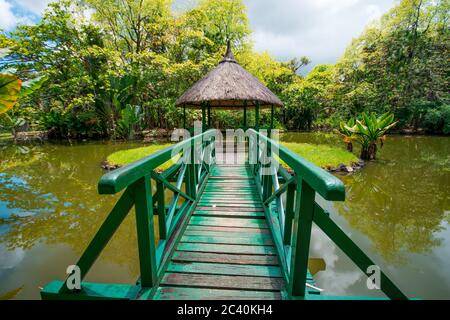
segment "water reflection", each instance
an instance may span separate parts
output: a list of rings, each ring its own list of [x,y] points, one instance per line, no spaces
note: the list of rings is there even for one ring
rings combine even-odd
[[[448,241],[450,237],[450,230],[448,225],[450,205],[450,138],[442,137],[415,137],[391,136],[379,154],[379,160],[367,164],[363,170],[355,174],[347,176],[339,176],[346,185],[347,199],[344,203],[328,204],[328,208],[332,213],[332,217],[371,258],[410,296],[426,298],[450,298],[450,276],[448,272],[450,263],[450,245]],[[315,232],[311,246],[312,254],[325,260],[327,269],[317,274],[316,281],[325,288],[329,294],[352,294],[380,295],[366,289],[364,275],[320,232]],[[335,144],[338,139],[326,135],[314,134],[310,139],[316,143],[326,143]],[[309,134],[291,133],[282,137],[290,141],[307,142],[310,138]],[[437,271],[441,276],[439,283],[435,280]]]
[[[379,155],[379,160],[368,164],[362,171],[350,176],[340,177],[347,186],[347,201],[342,204],[326,204],[334,219],[349,235],[396,283],[408,296],[426,298],[450,298],[450,151],[450,138],[438,137],[399,137],[389,138]],[[86,143],[72,145],[50,144],[30,146],[28,153],[13,146],[0,146],[0,297],[39,298],[39,287],[51,280],[63,278],[66,267],[77,260],[117,200],[116,196],[99,196],[96,187],[101,174],[100,163],[107,155],[116,150],[140,146],[142,144]],[[318,286],[325,289],[325,294],[364,295],[382,295],[366,288],[366,278],[324,234],[315,228],[311,245],[312,258],[324,259],[327,269],[314,275]],[[132,283],[138,275],[137,250],[134,217],[131,213],[124,222],[89,274],[87,280],[108,283]],[[329,135],[294,133],[281,136],[284,141],[341,144],[339,138]]]
[[[435,247],[441,245],[442,239],[436,235],[443,230],[441,223],[446,217],[445,210],[450,208],[450,171],[445,170],[450,167],[450,148],[447,140],[436,138],[431,139],[421,138],[404,138],[394,137],[380,155],[380,160],[374,163],[369,163],[365,169],[356,174],[342,178],[348,190],[347,201],[337,207],[340,215],[344,216],[351,226],[371,239],[376,250],[388,261],[395,264],[407,263],[405,253],[428,253]]]
[[[96,188],[99,177],[103,174],[99,164],[110,153],[120,149],[141,146],[137,143],[127,144],[98,143],[94,144],[58,145],[48,144],[34,147],[26,154],[18,153],[15,145],[1,149],[0,201],[0,294],[15,292],[16,298],[39,298],[38,286],[50,280],[64,277],[65,268],[77,260],[117,200],[117,196],[98,196]],[[103,253],[88,278],[93,278],[97,281],[102,278],[107,282],[133,282],[138,274],[136,235],[133,215],[129,215]],[[23,290],[13,291],[24,286]],[[24,269],[29,269],[26,274]]]

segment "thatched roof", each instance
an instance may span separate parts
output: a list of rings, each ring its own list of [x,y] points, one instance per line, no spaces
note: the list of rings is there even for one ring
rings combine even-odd
[[[282,101],[257,79],[238,64],[233,55],[229,44],[228,43],[227,51],[223,59],[216,68],[212,70],[202,79],[197,82],[176,101],[176,106],[196,107],[201,106],[202,103],[207,102],[213,107],[226,108],[232,109],[245,106],[254,107],[258,101],[261,107],[274,105],[275,106],[282,106]]]

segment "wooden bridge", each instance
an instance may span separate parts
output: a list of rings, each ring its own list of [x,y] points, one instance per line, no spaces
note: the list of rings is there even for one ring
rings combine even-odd
[[[309,248],[313,221],[363,272],[375,263],[330,219],[329,215],[315,200],[319,196],[329,201],[345,201],[345,186],[337,178],[300,157],[259,132],[249,129],[245,138],[245,161],[238,164],[221,159],[216,155],[215,130],[210,130],[200,135],[183,141],[137,162],[104,175],[98,185],[99,194],[123,194],[77,263],[82,280],[124,219],[134,206],[136,219],[140,269],[140,278],[134,284],[102,284],[82,282],[79,289],[73,288],[70,277],[65,281],[52,281],[41,292],[42,299],[307,299],[364,299],[365,297],[331,297],[320,293],[308,269]],[[405,295],[381,272],[381,289],[390,299],[406,299]],[[178,154],[181,160],[162,173],[156,169]],[[277,161],[281,160],[289,167],[289,171]],[[155,228],[159,229],[159,237],[155,238]],[[168,192],[172,200],[166,204]],[[156,226],[153,218],[158,215]]]

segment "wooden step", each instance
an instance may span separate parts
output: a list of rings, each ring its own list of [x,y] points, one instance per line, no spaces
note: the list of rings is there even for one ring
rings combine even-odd
[[[196,252],[190,252],[176,251],[172,257],[172,261],[179,262],[198,262],[221,263],[233,264],[254,265],[259,265],[278,266],[279,264],[277,256],[263,255],[255,255],[233,254],[214,253]]]
[[[278,292],[260,291],[236,290],[201,288],[170,287],[169,287],[161,287],[157,289],[154,299],[159,300],[280,300],[282,295]]]
[[[196,274],[184,273],[175,273],[167,272],[163,277],[161,281],[161,285],[166,286],[180,286],[192,288],[227,289],[252,290],[271,291],[279,291],[284,288],[284,284],[282,278],[272,277],[255,277],[232,275],[234,276],[224,275]]]

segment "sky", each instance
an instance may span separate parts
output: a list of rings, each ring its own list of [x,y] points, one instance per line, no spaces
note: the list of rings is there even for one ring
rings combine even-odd
[[[247,6],[250,23],[253,32],[252,39],[256,50],[261,52],[266,51],[273,55],[277,60],[285,61],[294,57],[307,56],[312,60],[311,65],[302,72],[306,72],[316,64],[327,63],[334,63],[338,57],[342,55],[347,45],[364,30],[365,26],[381,16],[396,4],[400,0],[261,0],[243,0]],[[51,0],[0,0],[0,28],[8,31],[13,29],[18,23],[27,24],[37,22],[44,9]],[[184,0],[176,0],[181,3]]]

